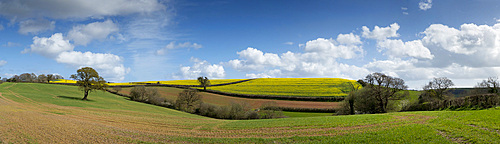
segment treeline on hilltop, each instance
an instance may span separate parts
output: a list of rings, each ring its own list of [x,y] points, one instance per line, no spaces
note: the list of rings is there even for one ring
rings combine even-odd
[[[40,83],[48,83],[52,80],[60,79],[64,79],[61,75],[53,74],[43,74],[37,75],[34,73],[22,73],[24,74],[16,75],[15,75],[9,78],[3,78],[3,80],[0,76],[1,81],[0,82],[23,82]]]

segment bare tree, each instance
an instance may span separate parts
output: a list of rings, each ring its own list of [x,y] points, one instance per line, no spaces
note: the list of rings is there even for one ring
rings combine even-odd
[[[498,79],[498,77],[490,77],[486,80],[481,81],[483,82],[477,83],[478,84],[474,87],[477,89],[487,89],[488,93],[495,93],[495,94],[499,92],[500,82]]]
[[[429,96],[437,98],[440,100],[442,100],[446,98],[445,92],[449,90],[454,84],[451,80],[446,77],[441,77],[437,78],[433,78],[428,84],[423,87],[423,89],[426,93]]]
[[[210,86],[210,82],[208,78],[206,77],[202,78],[204,77],[198,77],[198,79],[197,79],[200,84],[200,85],[204,87],[204,90],[206,90],[206,87],[209,86]]]
[[[400,91],[407,89],[408,86],[406,86],[404,80],[400,78],[396,78],[386,75],[382,73],[376,73],[378,72],[367,75],[365,78],[365,82],[366,80],[367,84],[366,88],[371,89],[372,92],[375,100],[376,100],[378,104],[378,108],[377,112],[379,112],[383,113],[387,112],[387,107],[389,100],[398,99],[406,95],[401,95],[396,93]]]
[[[104,91],[107,87],[106,82],[102,77],[100,77],[98,73],[93,68],[89,67],[83,67],[85,68],[78,69],[76,74],[71,75],[71,78],[77,80],[77,84],[82,91],[84,91],[84,96],[82,100],[87,100],[88,93],[96,90],[100,90]]]

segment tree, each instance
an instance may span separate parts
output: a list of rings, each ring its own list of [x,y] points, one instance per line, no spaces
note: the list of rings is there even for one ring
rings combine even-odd
[[[48,74],[46,79],[48,84],[49,82],[50,84],[50,81],[54,79],[54,75],[52,74]]]
[[[200,85],[204,87],[204,90],[206,90],[206,87],[209,86],[210,86],[210,82],[208,78],[206,77],[202,78],[204,77],[198,77],[198,79],[197,79],[200,84]]]
[[[89,93],[93,91],[100,90],[104,91],[107,87],[106,82],[102,77],[100,77],[97,71],[90,67],[83,67],[85,68],[78,69],[76,74],[71,75],[71,78],[77,80],[77,84],[82,91],[84,91],[84,96],[82,100],[87,100],[87,97]]]
[[[45,82],[45,81],[47,78],[48,77],[44,74],[42,74],[38,76],[37,82],[41,82],[39,83]]]
[[[433,96],[441,100],[445,99],[445,92],[451,88],[455,84],[451,80],[445,77],[438,77],[440,78],[435,78],[426,85],[423,88],[424,91],[430,93],[427,95]]]
[[[178,94],[178,97],[175,103],[176,108],[180,109],[179,110],[191,113],[195,113],[198,108],[200,108],[202,101],[202,96],[198,94],[196,90],[185,90]]]
[[[484,80],[476,85],[475,88],[478,89],[487,89],[488,91],[488,93],[495,93],[495,94],[499,93],[500,81],[499,83],[498,77],[490,77],[486,80]]]
[[[378,105],[377,108],[376,112],[383,113],[387,112],[387,107],[389,100],[393,100],[398,99],[405,96],[404,94],[398,94],[399,91],[407,89],[408,86],[406,86],[404,80],[400,78],[396,78],[389,76],[386,75],[382,73],[376,73],[378,72],[367,75],[365,78],[367,85],[365,88],[367,88],[370,94],[364,96],[373,96]]]
[[[346,107],[343,107],[346,111],[347,112],[352,115],[355,114],[354,101],[355,103],[355,95],[354,97],[355,92],[359,90],[362,84],[356,84],[352,82],[344,82],[342,85],[342,87],[345,87],[345,89],[341,89],[343,93],[348,93],[348,96],[344,99],[344,103]],[[361,81],[361,82],[365,83],[361,80],[359,80],[358,83]]]

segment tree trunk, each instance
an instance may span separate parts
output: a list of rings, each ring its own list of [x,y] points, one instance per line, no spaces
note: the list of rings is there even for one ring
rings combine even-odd
[[[204,90],[206,91],[206,86],[204,86]]]
[[[85,90],[84,97],[82,100],[89,100],[87,98],[88,94],[88,90]]]

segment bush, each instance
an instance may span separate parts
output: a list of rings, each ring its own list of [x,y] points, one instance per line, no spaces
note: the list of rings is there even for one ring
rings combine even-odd
[[[193,90],[189,89],[187,90],[182,91],[184,92],[179,93],[178,97],[175,103],[175,107],[180,110],[183,111],[190,113],[195,113],[200,108],[202,101],[202,96],[198,94],[196,90]]]
[[[149,97],[146,90],[146,87],[142,86],[139,86],[135,87],[131,90],[130,95],[131,100],[142,102],[147,102],[147,101]]]

